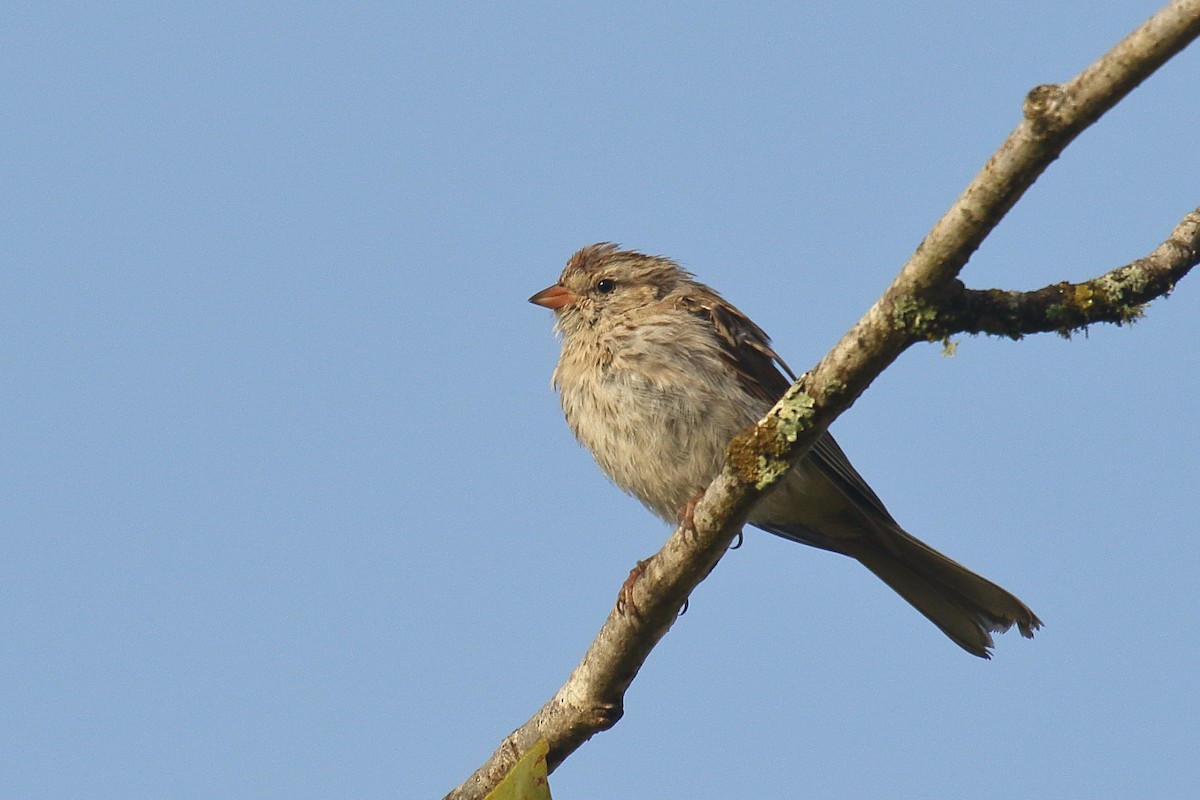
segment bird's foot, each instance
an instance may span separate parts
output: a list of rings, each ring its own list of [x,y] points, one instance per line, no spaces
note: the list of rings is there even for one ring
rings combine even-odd
[[[633,591],[634,585],[641,576],[649,559],[638,561],[636,566],[631,569],[619,592],[616,604],[616,610],[619,614],[628,615],[640,619],[641,614],[633,597]]]
[[[704,496],[705,490],[701,489],[689,499],[681,510],[679,516],[680,521],[679,524],[686,536],[696,532],[694,517],[695,510],[700,501]]]

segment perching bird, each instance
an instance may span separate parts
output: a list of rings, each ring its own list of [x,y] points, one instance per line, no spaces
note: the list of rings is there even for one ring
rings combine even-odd
[[[760,418],[785,392],[795,378],[770,345],[768,336],[740,311],[671,260],[598,243],[573,254],[557,283],[531,297],[530,302],[553,310],[563,347],[553,377],[569,427],[605,473],[662,519],[676,525],[721,469],[729,440]],[[988,659],[994,633],[1015,626],[1029,639],[1042,621],[1015,596],[936,551],[901,528],[828,433],[750,512],[748,523],[786,538],[857,559],[969,653]]]

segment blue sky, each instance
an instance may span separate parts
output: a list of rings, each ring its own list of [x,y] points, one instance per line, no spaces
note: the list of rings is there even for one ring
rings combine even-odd
[[[1155,3],[705,4],[117,4],[6,4],[0,31],[2,241],[0,337],[0,796],[19,799],[438,797],[458,783],[559,687],[605,617],[630,566],[659,547],[668,529],[609,484],[570,437],[548,383],[557,351],[549,314],[524,300],[553,281],[573,249],[601,239],[675,257],[756,319],[796,370],[813,364],[876,297],[934,221],[1016,123],[1025,91],[1074,74],[1155,10]],[[856,563],[752,531],[704,584],[627,694],[625,719],[584,746],[550,779],[556,797],[1180,797],[1195,789],[1200,718],[1196,520],[1200,285],[1191,277],[1134,327],[1014,342],[965,338],[952,359],[933,346],[912,349],[834,426],[843,447],[906,528],[1021,596],[1047,623],[1034,642],[1001,636],[992,662],[969,658]],[[1019,288],[1085,278],[1149,252],[1198,203],[1196,47],[1155,75],[1056,162],[966,268],[969,286]]]

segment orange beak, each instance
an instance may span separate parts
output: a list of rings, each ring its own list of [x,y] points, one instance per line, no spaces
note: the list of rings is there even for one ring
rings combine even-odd
[[[557,310],[578,301],[579,297],[575,294],[559,284],[555,284],[535,294],[529,298],[529,302],[553,310]]]

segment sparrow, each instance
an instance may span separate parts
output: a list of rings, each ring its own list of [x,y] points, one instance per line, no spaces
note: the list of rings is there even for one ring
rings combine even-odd
[[[562,347],[552,379],[570,430],[617,486],[635,497],[656,515],[674,525],[688,522],[695,502],[722,468],[728,441],[765,415],[796,379],[762,329],[724,298],[671,260],[601,243],[582,248],[570,258],[557,283],[531,296],[529,302],[553,310]],[[1026,639],[1043,624],[1030,608],[1006,590],[966,568],[904,531],[849,461],[833,437],[827,433],[755,506],[747,519],[750,525],[791,540],[854,558],[883,581],[968,653],[989,659],[994,634],[1015,626]]]

